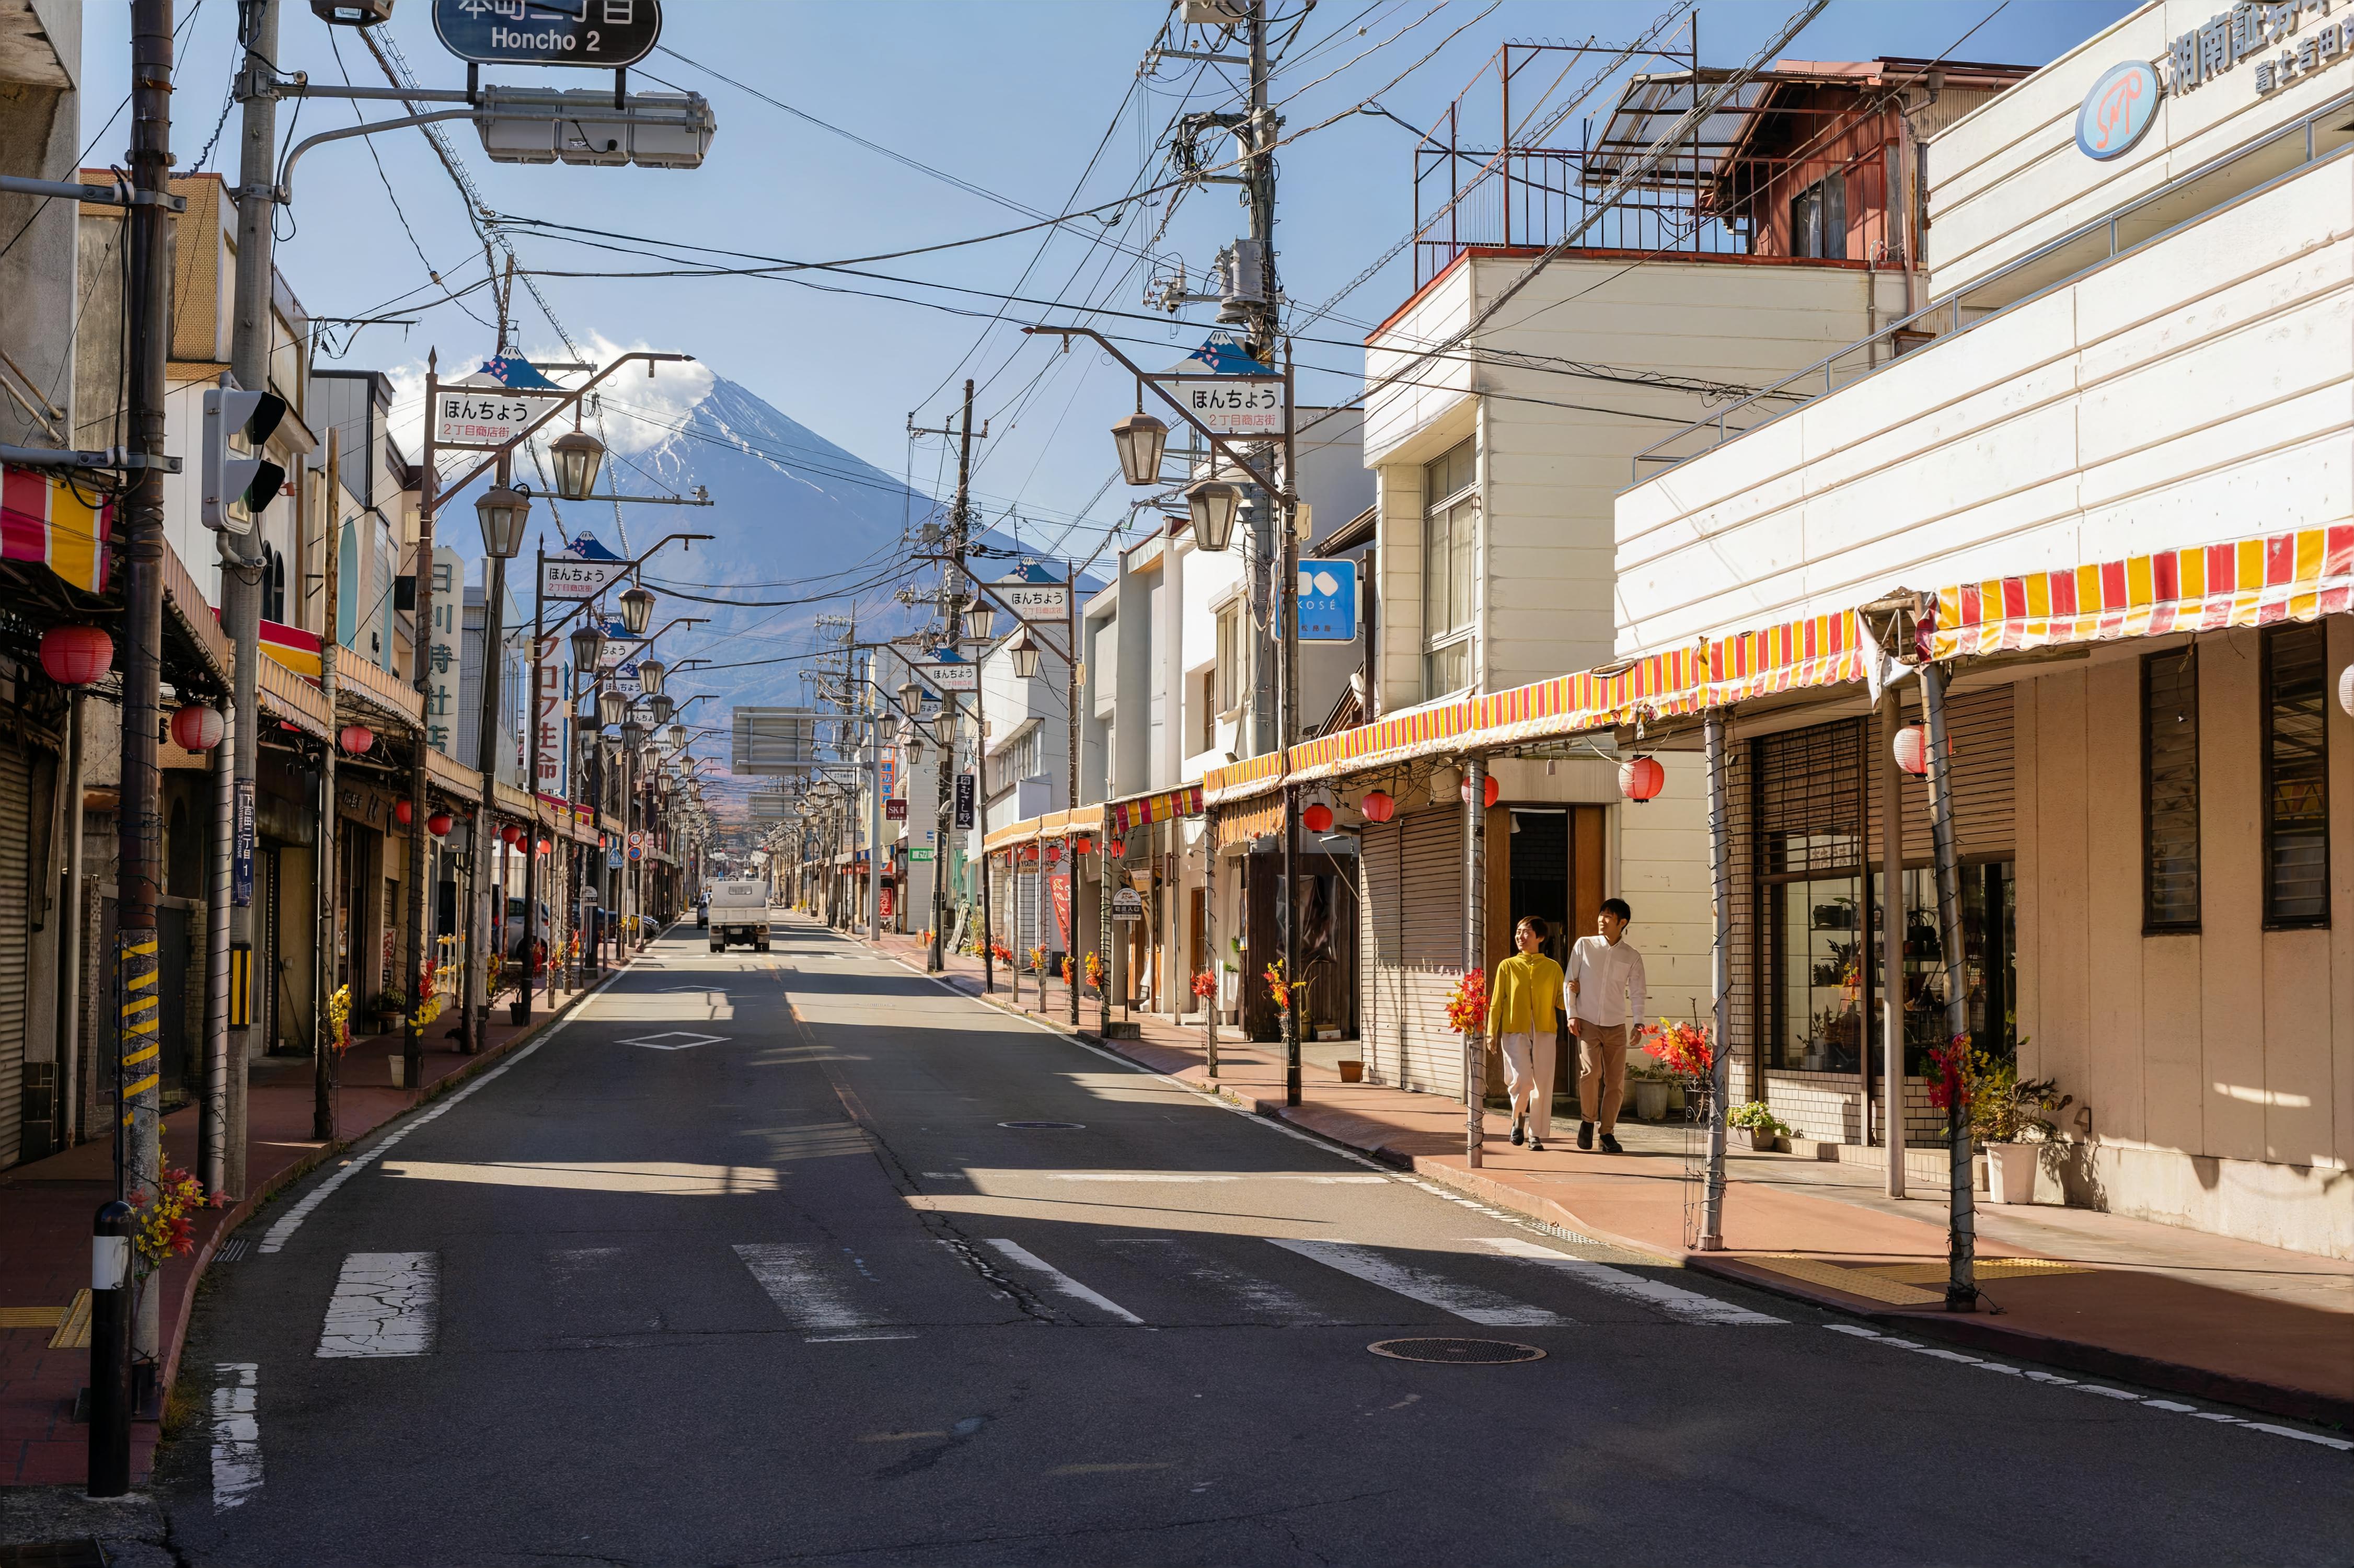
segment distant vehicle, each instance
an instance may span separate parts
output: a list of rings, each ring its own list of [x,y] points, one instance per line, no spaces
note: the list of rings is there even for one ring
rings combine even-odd
[[[719,883],[710,890],[706,917],[711,952],[722,952],[731,942],[744,942],[761,953],[770,950],[770,930],[767,887],[764,879],[748,879]]]
[[[525,901],[519,895],[509,895],[505,900],[502,927],[503,939],[501,947],[508,961],[520,963],[523,959],[525,936],[524,922]],[[553,926],[552,909],[545,900],[539,902],[535,935],[544,942]]]

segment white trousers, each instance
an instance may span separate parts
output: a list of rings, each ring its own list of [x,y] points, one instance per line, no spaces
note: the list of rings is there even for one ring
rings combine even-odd
[[[1514,1117],[1526,1116],[1531,1135],[1541,1139],[1550,1137],[1550,1113],[1557,1044],[1553,1033],[1509,1033],[1501,1036],[1500,1046],[1505,1064],[1510,1098]]]

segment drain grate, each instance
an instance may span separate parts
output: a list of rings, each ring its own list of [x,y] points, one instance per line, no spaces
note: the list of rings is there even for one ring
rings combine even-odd
[[[1375,1342],[1366,1348],[1373,1353],[1392,1359],[1427,1363],[1470,1365],[1506,1364],[1543,1359],[1546,1352],[1538,1347],[1516,1342],[1477,1339],[1444,1337],[1397,1339]]]
[[[1055,1120],[1012,1120],[998,1123],[1001,1128],[1014,1129],[1084,1129],[1085,1124]]]

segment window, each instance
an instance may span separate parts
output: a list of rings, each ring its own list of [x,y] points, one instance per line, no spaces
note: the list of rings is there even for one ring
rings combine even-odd
[[[1847,203],[1844,173],[1833,173],[1792,197],[1790,255],[1802,258],[1845,259],[1847,254]]]
[[[2325,647],[2325,626],[2316,623],[2274,627],[2264,635],[2262,673],[2264,920],[2267,927],[2311,927],[2327,924],[2328,878]]]
[[[1246,640],[1246,607],[1239,599],[1217,612],[1215,626],[1215,663],[1213,679],[1214,693],[1213,705],[1217,714],[1230,713],[1244,705],[1248,689],[1249,673],[1248,645]]]
[[[2196,931],[2200,918],[2200,802],[2198,758],[2199,733],[2196,650],[2190,647],[2149,656],[2143,661],[2143,790],[2145,932]]]
[[[1426,698],[1439,696],[1469,687],[1472,681],[1471,657],[1476,596],[1479,516],[1475,442],[1467,440],[1426,467],[1424,543],[1424,687]]]

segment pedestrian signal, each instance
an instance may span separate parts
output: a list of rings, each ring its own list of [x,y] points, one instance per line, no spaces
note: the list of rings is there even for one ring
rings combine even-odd
[[[287,408],[282,399],[271,393],[217,388],[204,393],[201,521],[208,528],[238,534],[249,534],[285,481],[281,467],[255,454],[283,418]],[[231,438],[243,441],[246,451],[232,450]]]

